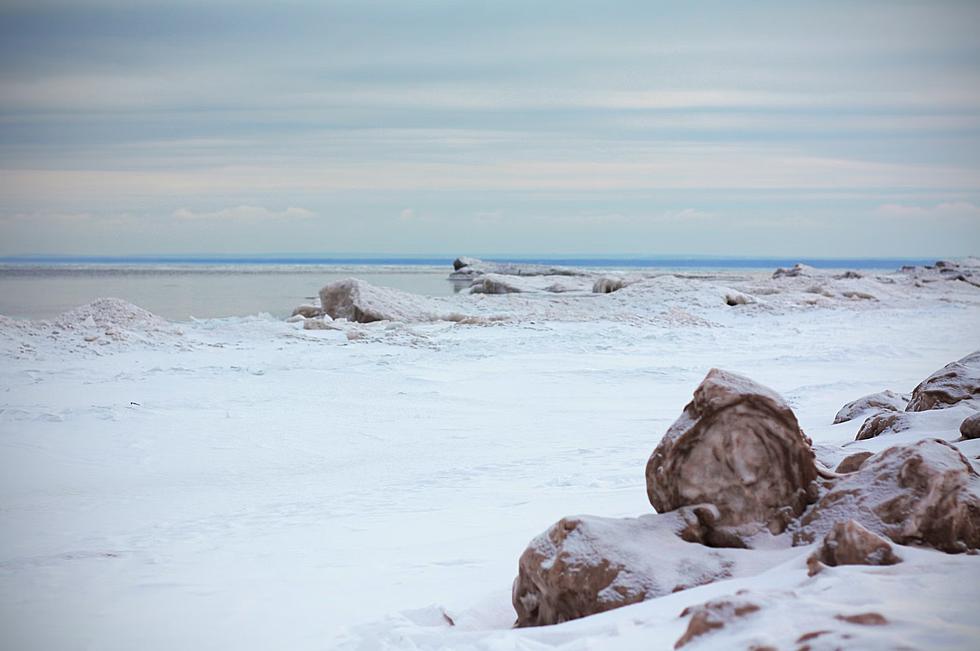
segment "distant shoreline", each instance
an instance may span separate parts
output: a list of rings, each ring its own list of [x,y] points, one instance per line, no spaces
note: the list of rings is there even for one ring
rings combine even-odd
[[[141,267],[165,265],[222,267],[247,265],[252,266],[350,266],[451,267],[453,257],[400,257],[238,256],[137,256],[130,257],[110,256],[0,256],[0,265],[22,267],[50,267],[73,266],[95,267],[112,266]],[[904,265],[923,265],[935,263],[935,258],[833,258],[695,257],[542,257],[525,256],[504,257],[491,256],[483,258],[488,261],[556,265],[579,267],[646,268],[772,269],[801,263],[824,269],[897,269]]]

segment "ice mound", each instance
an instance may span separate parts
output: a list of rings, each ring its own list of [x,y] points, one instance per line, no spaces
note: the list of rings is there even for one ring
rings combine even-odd
[[[694,397],[665,435],[649,459],[646,469],[647,494],[652,504],[660,513],[696,504],[712,504],[719,512],[711,528],[751,534],[763,526],[773,533],[780,533],[792,518],[801,513],[812,497],[812,483],[817,477],[814,454],[791,409],[776,393],[734,373],[712,369],[694,393]]]
[[[71,310],[62,314],[53,321],[53,325],[66,330],[95,329],[105,330],[107,335],[141,331],[150,332],[169,328],[169,322],[144,309],[118,298],[101,298],[90,303]]]
[[[584,292],[589,291],[590,285],[588,279],[575,276],[536,275],[532,276],[510,275],[495,273],[487,273],[475,276],[471,282],[469,289],[470,294],[490,294],[539,293],[564,293],[577,291]]]
[[[522,263],[505,263],[491,262],[463,256],[456,259],[453,264],[454,270],[450,277],[452,279],[460,279],[487,274],[492,274],[516,276],[585,276],[590,274],[586,271],[569,267]]]
[[[56,349],[88,351],[110,350],[124,345],[136,343],[153,346],[182,337],[183,331],[170,322],[144,309],[118,298],[102,298],[70,310],[51,320],[28,321],[0,317],[0,333],[14,347],[18,355],[34,355],[41,340],[54,340]]]

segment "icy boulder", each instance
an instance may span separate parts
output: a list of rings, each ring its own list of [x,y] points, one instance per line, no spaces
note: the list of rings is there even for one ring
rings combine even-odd
[[[694,393],[694,397],[651,455],[646,467],[646,483],[649,501],[661,514],[688,505],[711,504],[718,510],[718,518],[710,525],[720,531],[751,535],[765,526],[773,533],[780,533],[792,519],[801,513],[814,495],[817,472],[813,452],[790,407],[774,392],[734,373],[712,369]]]
[[[801,520],[794,537],[797,544],[807,544],[828,533],[839,522],[853,519],[872,532],[886,536],[896,543],[928,545],[946,552],[959,552],[980,548],[980,478],[969,462],[954,446],[936,439],[924,439],[912,444],[889,448],[867,459],[857,471],[838,479]]]
[[[450,279],[462,279],[487,274],[494,274],[516,276],[583,276],[590,275],[586,271],[567,267],[543,265],[539,264],[494,262],[484,261],[476,258],[460,257],[453,262],[454,271],[450,275]]]
[[[744,550],[714,549],[683,541],[678,535],[688,524],[680,513],[617,519],[586,516],[565,517],[531,542],[520,558],[518,575],[513,586],[512,598],[519,626],[550,625],[598,613],[732,576],[737,572],[736,555],[751,553]]]
[[[914,412],[945,408],[965,400],[980,398],[980,351],[976,351],[957,361],[948,364],[931,375],[914,389],[906,411]]]
[[[321,289],[319,293],[322,310],[333,319],[345,319],[356,322],[367,323],[382,321],[419,322],[437,320],[439,317],[430,299],[389,288],[378,287],[358,279],[350,278],[328,284]]]
[[[909,396],[900,394],[889,390],[885,390],[880,392],[867,395],[845,404],[837,413],[834,420],[834,424],[842,423],[853,419],[861,415],[871,412],[875,413],[904,411],[909,401]]]
[[[818,573],[825,567],[832,567],[842,565],[892,565],[901,562],[888,541],[868,530],[853,519],[845,522],[838,522],[824,538],[820,546],[807,558],[808,574],[812,576]]]
[[[626,280],[620,277],[604,276],[595,280],[593,284],[592,291],[594,293],[604,294],[618,291],[626,286]]]
[[[477,277],[472,282],[470,288],[470,292],[474,294],[499,294],[520,293],[526,290],[509,277],[497,274],[486,274]]]

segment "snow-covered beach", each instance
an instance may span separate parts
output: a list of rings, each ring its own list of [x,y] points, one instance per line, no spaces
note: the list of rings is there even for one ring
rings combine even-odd
[[[876,451],[931,436],[953,441],[975,402],[929,413],[926,425],[854,442],[864,418],[832,424],[842,404],[885,388],[907,394],[931,372],[980,348],[980,294],[975,260],[960,267],[848,273],[800,268],[783,273],[625,274],[482,268],[469,279],[476,292],[427,298],[353,281],[337,299],[333,318],[286,322],[266,316],[170,322],[122,301],[101,300],[47,322],[0,318],[2,409],[0,413],[0,624],[8,648],[343,648],[604,649],[671,648],[689,626],[683,609],[745,590],[760,612],[692,642],[690,648],[896,648],[970,648],[980,637],[973,606],[980,592],[978,556],[895,545],[904,562],[891,566],[841,566],[808,577],[806,560],[817,545],[759,550],[752,572],[552,627],[515,629],[510,587],[527,542],[565,515],[628,517],[653,513],[645,492],[644,465],[710,368],[724,368],[749,377],[785,397],[822,462],[831,468],[853,451]],[[953,443],[976,467],[980,440]],[[887,624],[856,623],[845,618],[880,612]],[[832,633],[801,641],[801,635],[822,630]]]

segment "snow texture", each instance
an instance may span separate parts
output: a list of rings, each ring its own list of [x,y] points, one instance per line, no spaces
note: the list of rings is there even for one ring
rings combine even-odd
[[[860,420],[830,424],[841,404],[885,387],[904,392],[944,365],[980,348],[980,289],[976,285],[976,261],[889,273],[822,272],[780,277],[745,271],[698,274],[637,273],[638,281],[608,295],[591,293],[598,271],[561,277],[573,291],[459,295],[437,300],[357,284],[363,311],[381,306],[385,320],[365,324],[343,315],[323,331],[261,315],[171,323],[121,301],[102,300],[47,322],[0,318],[0,574],[0,633],[4,648],[469,649],[669,649],[686,633],[696,605],[741,599],[760,608],[696,637],[684,648],[721,650],[751,648],[965,649],[977,646],[980,557],[891,542],[903,562],[890,566],[841,565],[807,576],[806,560],[834,524],[820,525],[809,545],[756,544],[753,550],[719,550],[738,555],[734,576],[555,626],[515,629],[510,584],[527,541],[568,513],[601,513],[611,518],[654,517],[644,495],[643,462],[710,367],[732,368],[781,394],[827,467],[857,452],[882,452],[935,436],[948,442],[922,455],[926,466],[965,469],[980,457],[980,439],[958,440],[969,403],[940,410],[961,418],[914,423],[911,429],[854,442]],[[870,489],[867,459],[859,471],[827,483]],[[882,500],[903,465],[887,461]],[[751,552],[766,563],[743,575],[741,557]],[[735,290],[757,302],[729,307],[725,298]],[[858,520],[879,536],[897,525]],[[963,498],[972,495],[971,480],[956,489]]]

